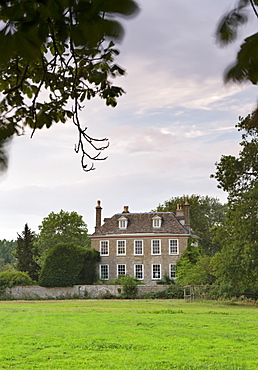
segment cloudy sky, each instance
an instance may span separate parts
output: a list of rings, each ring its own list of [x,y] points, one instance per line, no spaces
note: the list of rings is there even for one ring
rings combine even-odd
[[[230,0],[138,0],[141,10],[137,17],[125,22],[126,35],[119,48],[121,53],[117,62],[127,70],[127,75],[115,82],[124,88],[126,95],[119,99],[118,105],[115,109],[105,106],[104,102],[98,99],[86,104],[80,118],[88,128],[88,134],[97,137],[108,137],[111,145],[106,151],[107,161],[95,163],[97,169],[89,173],[83,172],[80,166],[80,156],[74,152],[74,146],[77,141],[77,133],[72,124],[58,124],[50,129],[38,131],[31,140],[30,133],[14,140],[10,148],[10,162],[8,171],[0,177],[0,239],[15,239],[27,222],[31,229],[37,232],[42,221],[50,212],[75,211],[82,215],[90,231],[94,232],[96,200],[101,200],[104,218],[122,211],[124,205],[128,205],[131,212],[148,212],[171,197],[196,194],[218,197],[222,202],[226,202],[226,193],[218,189],[215,181],[209,177],[215,170],[215,162],[219,160],[222,154],[238,154],[240,136],[234,127],[239,117],[248,114],[254,106],[257,96],[255,87],[248,85],[239,86],[235,85],[223,86],[223,71],[234,59],[238,43],[220,49],[215,42],[214,33],[218,20],[235,2]],[[240,35],[240,40],[251,32],[245,28]]]

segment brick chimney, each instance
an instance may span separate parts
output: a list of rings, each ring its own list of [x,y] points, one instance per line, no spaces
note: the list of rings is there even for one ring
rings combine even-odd
[[[101,210],[102,212],[101,204],[100,200],[97,201],[96,212],[96,223],[95,230],[97,230],[101,225]]]
[[[124,206],[124,209],[122,213],[129,213],[129,206]]]
[[[184,217],[184,213],[183,206],[181,204],[177,204],[176,215],[178,217]]]
[[[183,208],[184,212],[185,226],[189,231],[190,228],[190,206],[188,202],[188,200],[189,199],[185,198],[185,203]]]

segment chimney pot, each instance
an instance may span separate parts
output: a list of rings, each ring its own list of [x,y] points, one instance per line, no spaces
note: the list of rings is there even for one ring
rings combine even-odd
[[[129,213],[129,206],[124,206],[123,214],[124,213]]]
[[[181,204],[177,204],[176,215],[176,216],[180,217],[184,216],[184,213],[183,208]]]

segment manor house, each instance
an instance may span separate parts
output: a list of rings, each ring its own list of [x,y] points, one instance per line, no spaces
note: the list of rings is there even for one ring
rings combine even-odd
[[[108,280],[127,274],[136,278],[149,285],[155,285],[166,273],[172,279],[176,279],[176,263],[187,247],[189,237],[194,236],[190,226],[190,214],[188,201],[186,200],[184,205],[178,205],[176,213],[166,212],[130,213],[128,206],[125,206],[122,213],[118,213],[109,218],[104,218],[104,222],[102,225],[102,210],[100,201],[97,202],[96,213],[96,222],[95,231],[91,236],[91,243],[92,247],[100,252],[101,260],[98,267],[100,280]]]

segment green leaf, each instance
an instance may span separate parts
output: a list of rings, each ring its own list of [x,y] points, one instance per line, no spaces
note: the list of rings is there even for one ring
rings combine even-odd
[[[3,31],[0,31],[0,51],[1,49],[0,58],[0,64],[4,65],[14,56],[16,48],[15,46],[14,37],[10,34],[5,35]]]
[[[258,33],[257,33],[245,39],[244,43],[241,46],[240,50],[237,55],[237,59],[235,64],[226,72],[225,78],[226,82],[230,80],[242,82],[242,81],[249,80],[254,84],[257,84],[258,80]]]
[[[218,25],[216,33],[217,41],[223,45],[226,44],[233,42],[236,39],[237,35],[237,30],[240,25],[242,25],[247,22],[248,19],[246,15],[238,9],[235,9],[229,13],[225,16],[223,16]]]

